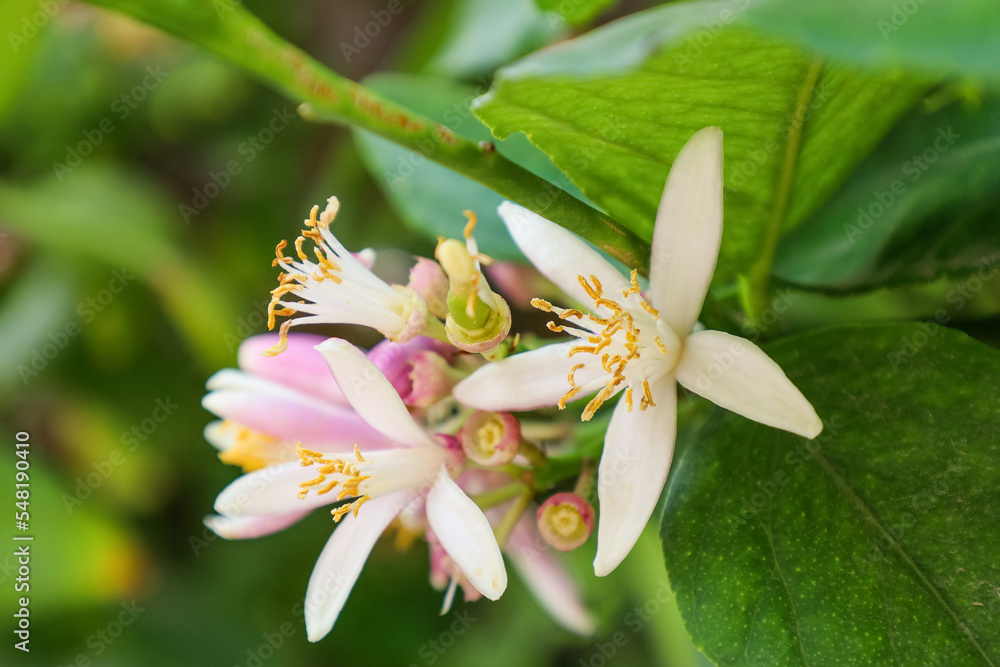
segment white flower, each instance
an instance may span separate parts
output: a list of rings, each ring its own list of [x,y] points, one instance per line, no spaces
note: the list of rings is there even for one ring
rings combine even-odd
[[[560,316],[569,326],[550,324],[550,328],[573,335],[580,340],[548,346],[487,365],[456,386],[453,394],[461,403],[482,410],[507,411],[565,404],[571,398],[597,393],[584,410],[583,419],[589,419],[601,404],[619,392],[625,392],[611,417],[599,470],[600,513],[595,571],[599,577],[609,573],[628,555],[653,511],[668,474],[676,433],[676,382],[729,410],[761,423],[812,438],[822,431],[822,423],[809,402],[793,385],[778,366],[750,341],[719,331],[694,331],[714,271],[722,234],[722,131],[707,127],[693,136],[675,159],[661,200],[654,229],[648,297],[641,293],[635,270],[628,279],[593,249],[569,231],[507,201],[498,209],[516,243],[534,265],[575,300],[592,305],[590,315],[574,309],[560,309],[536,298],[532,305]]]
[[[250,537],[282,528],[310,510],[342,500],[351,499],[332,512],[339,523],[316,563],[306,594],[305,615],[308,639],[316,642],[330,631],[377,539],[404,510],[421,508],[445,551],[476,589],[492,601],[500,597],[507,586],[507,573],[488,518],[451,478],[461,450],[454,438],[435,441],[411,416],[391,383],[360,350],[340,339],[330,339],[318,345],[345,398],[358,415],[396,446],[362,453],[357,445],[352,452],[322,452],[299,448],[300,461],[270,466],[242,476],[221,492],[214,506],[221,516],[207,522],[223,536]]]
[[[290,316],[298,312],[308,316],[284,321],[280,327],[281,341],[270,353],[276,354],[282,351],[289,327],[311,323],[334,324],[356,324],[374,328],[391,340],[405,342],[422,333],[434,321],[429,316],[426,303],[414,290],[398,285],[389,285],[372,273],[369,265],[345,249],[329,229],[339,208],[337,197],[331,197],[325,210],[320,214],[317,206],[313,206],[302,233],[293,244],[297,259],[285,256],[286,240],[278,244],[274,264],[284,270],[279,277],[280,286],[273,290],[268,310],[268,326],[273,329],[276,316]],[[307,240],[313,244],[311,256],[303,246]],[[299,300],[285,300],[290,293]]]

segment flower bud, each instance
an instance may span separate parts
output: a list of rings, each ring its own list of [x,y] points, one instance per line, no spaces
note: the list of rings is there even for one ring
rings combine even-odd
[[[475,216],[469,211],[465,211],[470,220],[465,231],[466,242],[450,239],[441,241],[434,254],[449,279],[447,299],[448,314],[445,324],[449,341],[457,347],[469,352],[484,353],[493,349],[503,341],[510,329],[511,323],[510,308],[502,298],[491,290],[481,270],[480,263],[490,261],[487,257],[480,255],[471,231],[475,224]]]
[[[448,315],[448,299],[449,282],[447,277],[439,264],[433,260],[422,257],[418,257],[415,265],[411,268],[407,287],[413,290],[423,298],[431,315],[443,319]]]
[[[459,435],[462,447],[468,457],[479,464],[487,466],[496,466],[508,463],[516,456],[521,440],[520,424],[514,416],[508,413],[477,411],[466,422]]]
[[[462,376],[452,369],[445,358],[432,351],[426,350],[415,353],[410,361],[411,369],[409,374],[410,388],[409,392],[403,396],[405,404],[413,407],[426,408],[450,394],[453,387]]]
[[[593,530],[595,513],[591,505],[584,498],[574,493],[562,492],[549,497],[539,508],[537,514],[538,528],[544,540],[553,547],[561,551],[570,551],[584,544]]]
[[[466,455],[459,439],[454,436],[441,433],[431,435],[436,444],[446,451],[447,455],[445,462],[449,473],[452,477],[456,477],[461,473],[465,463]]]

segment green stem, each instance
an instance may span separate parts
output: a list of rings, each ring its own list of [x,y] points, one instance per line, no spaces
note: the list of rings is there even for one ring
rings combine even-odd
[[[822,61],[816,60],[811,65],[800,88],[789,130],[784,159],[775,195],[774,203],[766,230],[763,246],[757,260],[749,271],[749,277],[741,286],[741,295],[744,309],[748,316],[751,325],[757,325],[768,306],[769,282],[776,246],[785,222],[803,131],[807,118],[808,108],[819,77],[822,71]]]
[[[498,525],[494,528],[494,532],[497,543],[502,549],[527,506],[531,498],[531,493],[527,492],[517,497],[513,504],[508,510]]]
[[[505,502],[519,495],[524,494],[529,490],[525,484],[516,482],[503,487],[471,496],[471,498],[481,509],[485,510]]]
[[[345,123],[389,139],[467,177],[575,232],[631,267],[647,267],[650,247],[622,225],[557,187],[505,158],[500,153],[456,135],[452,130],[381,97],[362,86],[335,73],[279,37],[238,3],[191,0],[88,0],[93,4],[114,9],[188,40],[252,72],[302,106],[298,109],[306,120]]]

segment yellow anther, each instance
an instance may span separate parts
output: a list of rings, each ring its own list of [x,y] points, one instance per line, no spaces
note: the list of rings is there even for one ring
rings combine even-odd
[[[670,356],[667,349],[659,337],[654,337],[654,341],[659,349],[665,356]]]
[[[277,245],[275,250],[276,258],[272,262],[272,267],[278,266],[280,262],[287,262],[287,258],[283,254],[282,252],[285,247],[287,247],[287,241],[282,239]]]
[[[541,310],[545,312],[552,312],[553,308],[552,304],[545,300],[538,298],[534,298],[530,301],[530,305],[537,309]]]
[[[644,379],[643,382],[644,400],[648,406],[655,407],[656,405],[653,401],[650,388],[648,381]]]
[[[287,349],[288,343],[288,331],[292,324],[293,320],[287,320],[282,323],[279,329],[279,342],[263,352],[263,356],[275,356]]]
[[[565,409],[567,402],[572,399],[575,395],[579,393],[581,389],[580,387],[573,387],[560,399],[558,405],[559,409]]]
[[[299,236],[296,240],[294,244],[296,252],[300,260],[305,261],[309,259],[302,249],[302,243],[306,240],[304,236]]]
[[[654,317],[659,318],[659,311],[653,307],[643,299],[640,299],[639,303],[643,309]]]
[[[359,485],[372,477],[369,475],[362,475],[358,466],[342,459],[327,459],[321,453],[305,449],[298,442],[297,449],[302,467],[318,465],[317,478],[299,484],[301,489],[296,495],[303,500],[311,488],[326,483],[324,487],[317,491],[317,495],[327,494],[340,484],[341,489],[336,497],[338,501],[353,497],[357,500],[332,510],[335,522],[339,521],[347,512],[353,512],[357,517],[357,511],[363,503],[371,497],[359,493]],[[359,464],[366,462],[356,444],[353,452]],[[339,475],[345,479],[328,480],[329,475]]]
[[[625,392],[625,398],[628,411],[631,412],[633,408],[633,391],[632,387],[628,387]]]
[[[470,210],[464,210],[463,214],[467,219],[467,223],[464,228],[463,235],[465,239],[471,239],[473,231],[477,223],[477,218],[474,212]]]
[[[584,368],[585,364],[580,363],[572,367],[568,375],[568,381],[571,387],[576,387],[575,376],[576,371]]]

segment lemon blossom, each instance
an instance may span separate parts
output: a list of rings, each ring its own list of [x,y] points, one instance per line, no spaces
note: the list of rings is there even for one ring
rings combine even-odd
[[[378,447],[373,450],[340,448],[331,451],[297,448],[300,460],[268,466],[238,478],[219,494],[214,507],[219,514],[207,522],[225,536],[250,537],[279,529],[310,510],[344,500],[350,501],[332,511],[339,525],[324,547],[309,582],[305,603],[305,619],[309,641],[318,641],[331,630],[378,537],[403,513],[422,513],[449,558],[476,589],[491,601],[500,598],[507,585],[507,573],[488,518],[451,478],[462,462],[461,448],[453,437],[429,435],[411,416],[393,385],[364,353],[343,340],[330,339],[316,346],[326,361],[345,400],[361,420],[378,433]]]
[[[391,340],[403,343],[440,324],[429,314],[427,304],[419,294],[411,288],[386,283],[371,272],[363,254],[359,258],[347,250],[329,230],[340,207],[337,197],[330,197],[324,211],[320,212],[318,206],[313,207],[300,235],[293,244],[295,256],[285,256],[287,242],[283,240],[277,246],[273,265],[282,268],[278,287],[272,290],[272,298],[268,307],[268,327],[273,329],[278,316],[289,317],[299,312],[306,317],[285,320],[280,326],[280,341],[267,354],[278,354],[285,348],[289,327],[305,324],[355,324],[374,328]],[[312,246],[310,253],[307,242]]]
[[[720,331],[696,330],[696,324],[715,269],[722,233],[722,131],[711,127],[697,132],[680,151],[670,172],[657,213],[653,239],[648,293],[643,293],[634,270],[627,277],[576,235],[517,205],[505,201],[498,210],[515,242],[538,270],[591,312],[560,308],[536,298],[531,304],[560,317],[563,324],[550,323],[550,328],[573,336],[577,340],[553,344],[487,365],[454,387],[454,395],[462,404],[482,410],[517,411],[564,404],[573,398],[595,394],[582,413],[587,421],[606,400],[622,392],[606,433],[598,480],[600,510],[595,571],[599,577],[610,573],[629,553],[654,510],[668,473],[676,434],[676,383],[727,409],[764,424],[812,439],[822,431],[822,423],[811,405],[771,359],[752,342]]]

